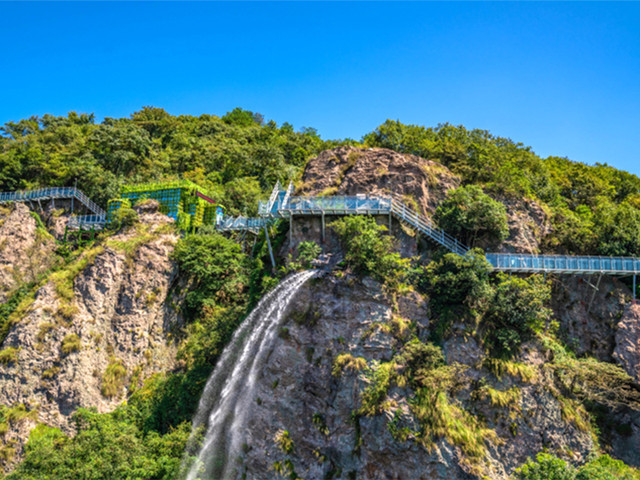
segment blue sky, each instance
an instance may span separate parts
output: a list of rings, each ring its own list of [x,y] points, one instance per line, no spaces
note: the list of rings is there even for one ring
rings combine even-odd
[[[429,126],[446,122],[484,129],[533,147],[540,156],[557,155],[588,163],[607,163],[640,175],[640,3],[449,3],[337,3],[203,3],[78,3],[0,3],[0,123],[46,113],[94,112],[98,118],[126,116],[146,105],[162,107],[172,114],[222,114],[238,106],[261,113],[268,119],[316,128],[324,138],[359,138],[389,118]]]

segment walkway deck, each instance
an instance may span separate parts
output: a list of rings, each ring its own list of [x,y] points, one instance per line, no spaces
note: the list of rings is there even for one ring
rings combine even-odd
[[[399,198],[394,196],[371,196],[367,195],[322,197],[301,197],[291,196],[293,189],[292,185],[285,191],[278,182],[268,201],[259,203],[259,218],[249,219],[245,218],[225,219],[224,223],[218,225],[219,230],[250,230],[256,232],[275,219],[296,216],[353,215],[389,215],[422,234],[449,251],[462,256],[468,252],[469,248],[458,240],[441,229],[429,218],[409,207]],[[601,274],[625,276],[640,274],[640,258],[632,257],[563,256],[547,255],[486,253],[486,258],[495,270],[518,273],[551,273],[571,275],[588,275]]]
[[[486,258],[495,269],[508,272],[523,273],[537,273],[541,272],[563,274],[596,274],[619,275],[634,275],[640,273],[640,258],[630,257],[571,256],[551,255],[509,254],[487,253]]]
[[[289,185],[286,190],[278,183],[274,188],[268,201],[259,203],[259,217],[225,217],[216,224],[216,228],[222,231],[248,231],[256,234],[277,219],[297,216],[356,215],[389,215],[450,251],[462,256],[468,252],[469,248],[441,229],[430,219],[406,205],[399,197],[362,195],[325,197],[319,196],[304,197],[292,196],[293,184]],[[570,256],[487,253],[486,258],[493,268],[500,271],[519,273],[551,273],[571,275],[591,275],[600,274],[624,276],[631,275],[635,276],[640,273],[640,258],[626,257]],[[13,202],[36,202],[60,199],[78,200],[91,214],[71,216],[68,225],[72,229],[87,228],[103,228],[107,222],[107,213],[76,187],[53,187],[26,191],[0,193],[0,203]]]
[[[78,200],[92,214],[86,215],[72,216],[69,220],[68,226],[73,229],[84,228],[103,228],[107,221],[107,213],[101,208],[79,189],[72,187],[50,187],[46,188],[25,191],[9,192],[4,192],[0,193],[0,203],[15,202],[36,202],[53,200],[58,199],[71,199]]]

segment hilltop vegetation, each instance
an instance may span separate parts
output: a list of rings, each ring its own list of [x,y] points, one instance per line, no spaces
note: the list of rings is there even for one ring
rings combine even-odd
[[[299,180],[306,163],[323,150],[347,144],[414,154],[443,164],[462,179],[460,188],[453,188],[435,211],[435,219],[449,232],[472,246],[497,246],[509,236],[506,202],[527,199],[538,203],[551,220],[552,230],[541,241],[542,251],[611,255],[640,255],[640,178],[605,165],[590,166],[560,158],[541,159],[526,146],[482,131],[447,125],[428,128],[388,121],[360,140],[322,140],[312,128],[295,131],[291,125],[265,121],[261,115],[238,109],[221,116],[173,116],[158,108],[146,107],[127,118],[106,120],[96,125],[93,115],[71,113],[66,117],[44,116],[5,124],[0,137],[0,191],[72,184],[77,177],[79,187],[101,204],[116,195],[121,184],[187,178],[203,186],[233,214],[255,214],[256,204],[277,181]],[[552,286],[541,277],[515,278],[492,274],[479,249],[465,257],[429,251],[430,264],[401,257],[387,229],[371,218],[353,216],[332,222],[328,227],[339,237],[345,257],[335,277],[373,277],[397,309],[397,298],[408,291],[429,298],[429,333],[420,337],[417,322],[395,314],[389,324],[374,325],[368,335],[391,334],[396,349],[392,361],[368,366],[366,358],[344,353],[335,357],[334,373],[364,371],[371,379],[352,418],[379,416],[388,407],[387,392],[397,388],[412,392],[408,409],[418,423],[392,431],[395,439],[412,437],[429,450],[442,438],[459,448],[477,466],[497,437],[475,410],[455,398],[464,382],[472,399],[505,409],[512,423],[519,419],[520,388],[525,389],[539,375],[539,385],[561,404],[563,422],[597,439],[598,433],[586,411],[639,405],[637,385],[620,367],[588,358],[577,358],[559,338],[558,324],[549,308]],[[127,371],[115,358],[108,364],[118,391],[125,388],[127,401],[110,414],[80,408],[73,418],[78,434],[73,437],[41,424],[32,432],[23,461],[8,478],[93,478],[173,479],[178,472],[200,393],[208,376],[238,324],[269,288],[291,270],[308,267],[321,250],[314,242],[301,242],[297,256],[275,272],[270,271],[266,243],[258,238],[251,256],[233,240],[205,228],[176,242],[171,259],[178,268],[180,281],[174,286],[184,324],[174,331],[179,367],[169,373],[156,374],[140,385],[132,376],[129,388],[123,384]],[[516,473],[518,479],[557,478],[638,478],[637,472],[602,455],[577,469],[550,455],[540,455]],[[492,382],[471,382],[447,359],[442,344],[456,334],[474,340],[483,358],[474,368]],[[23,284],[0,309],[11,315],[27,294],[34,297],[34,284]],[[130,242],[138,248],[146,238],[133,209],[118,225],[141,233]],[[67,259],[53,278],[64,278],[68,300],[73,300],[72,261]],[[545,357],[540,366],[524,365],[518,356],[524,343]],[[77,334],[64,338],[62,352],[69,356],[85,348]],[[274,250],[279,251],[286,237],[286,224],[272,227]],[[0,362],[19,366],[21,353],[9,346]],[[158,301],[153,291],[145,293],[147,304]],[[7,445],[0,453],[9,459],[13,447]],[[110,246],[108,233],[97,242]],[[501,381],[504,375],[522,380]],[[279,337],[288,338],[284,328]]]
[[[274,121],[265,122],[261,115],[238,109],[219,117],[210,115],[192,116],[172,116],[160,108],[146,107],[127,118],[108,118],[96,125],[94,114],[70,113],[66,118],[48,115],[7,123],[0,130],[0,190],[5,191],[38,187],[72,185],[77,178],[79,187],[93,199],[104,205],[109,199],[117,196],[120,184],[187,178],[207,189],[233,211],[253,211],[263,190],[270,189],[277,180],[285,182],[299,174],[309,158],[341,142],[323,141],[314,129],[308,127],[296,132],[290,124],[276,125]]]
[[[287,123],[279,126],[258,114],[238,108],[221,117],[211,115],[191,116],[173,116],[159,108],[145,107],[128,118],[108,118],[96,125],[94,114],[70,113],[65,117],[46,115],[7,123],[0,130],[0,190],[4,191],[45,186],[73,185],[75,178],[83,191],[103,205],[117,194],[120,184],[186,178],[206,188],[233,213],[255,213],[256,201],[279,180],[285,182],[299,177],[307,161],[321,151],[343,144],[358,144],[351,140],[323,140],[312,127],[296,131]],[[530,198],[540,202],[551,217],[553,232],[542,241],[544,251],[580,254],[633,255],[640,253],[640,178],[602,163],[592,166],[557,157],[540,158],[529,147],[505,138],[497,137],[484,130],[472,130],[447,124],[429,128],[389,120],[361,139],[362,146],[388,148],[401,153],[409,153],[439,162],[461,176],[464,185],[477,185],[492,196],[516,199]],[[469,232],[458,233],[465,240],[478,233],[476,224]],[[501,230],[496,238],[500,240],[505,226],[494,223],[490,226]],[[469,201],[461,193],[453,201]]]
[[[551,217],[554,232],[543,240],[544,251],[580,254],[627,255],[640,255],[640,178],[602,163],[592,166],[558,157],[540,158],[529,147],[505,138],[497,137],[484,130],[471,130],[446,124],[433,128],[403,124],[397,121],[388,121],[365,136],[363,142],[367,146],[388,148],[400,152],[413,154],[438,161],[462,177],[463,183],[481,186],[489,194],[515,199],[527,198],[537,200],[546,208]]]

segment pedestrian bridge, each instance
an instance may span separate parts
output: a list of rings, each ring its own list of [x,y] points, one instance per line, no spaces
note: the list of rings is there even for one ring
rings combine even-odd
[[[358,215],[386,215],[397,220],[453,253],[464,256],[470,248],[441,229],[430,219],[409,206],[398,196],[365,195],[343,196],[293,196],[293,183],[286,190],[277,182],[268,201],[259,202],[259,217],[216,217],[215,226],[219,231],[240,231],[258,233],[277,219],[291,219],[297,216],[317,216],[322,218],[323,230],[325,216]],[[633,257],[572,256],[507,253],[487,253],[486,258],[495,270],[516,273],[551,273],[567,275],[600,275],[635,276],[640,272],[640,258]],[[36,190],[0,193],[0,203],[13,202],[39,203],[46,200],[66,199],[79,202],[90,214],[70,216],[69,228],[101,228],[108,223],[107,213],[76,187],[50,187]]]
[[[0,192],[0,203],[15,202],[30,203],[32,204],[44,201],[51,201],[55,203],[55,199],[61,199],[74,201],[78,201],[85,209],[91,213],[87,215],[76,215],[69,218],[68,226],[75,229],[82,228],[103,228],[107,221],[107,213],[80,190],[74,187],[49,187],[45,188],[25,191],[7,192]]]
[[[377,196],[367,195],[345,196],[292,196],[293,188],[292,183],[285,191],[279,183],[274,188],[269,200],[259,204],[259,218],[248,218],[244,217],[226,218],[217,227],[221,230],[246,230],[256,232],[265,227],[278,218],[291,218],[295,216],[320,216],[324,221],[324,215],[389,215],[453,253],[463,256],[469,251],[468,247],[441,229],[428,217],[423,215],[403,202],[399,196]],[[495,270],[516,273],[552,273],[566,275],[596,275],[601,274],[621,276],[635,275],[640,272],[640,258],[632,257],[618,257],[518,254],[487,253],[486,258]]]

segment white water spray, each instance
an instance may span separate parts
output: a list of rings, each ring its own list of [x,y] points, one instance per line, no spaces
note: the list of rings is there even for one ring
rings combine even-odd
[[[288,277],[262,299],[238,329],[220,358],[204,389],[193,424],[193,431],[206,424],[207,431],[196,462],[192,465],[187,475],[187,480],[226,480],[234,477],[234,459],[239,455],[249,411],[253,403],[254,391],[260,368],[269,352],[287,306],[300,287],[317,272],[305,271]]]

